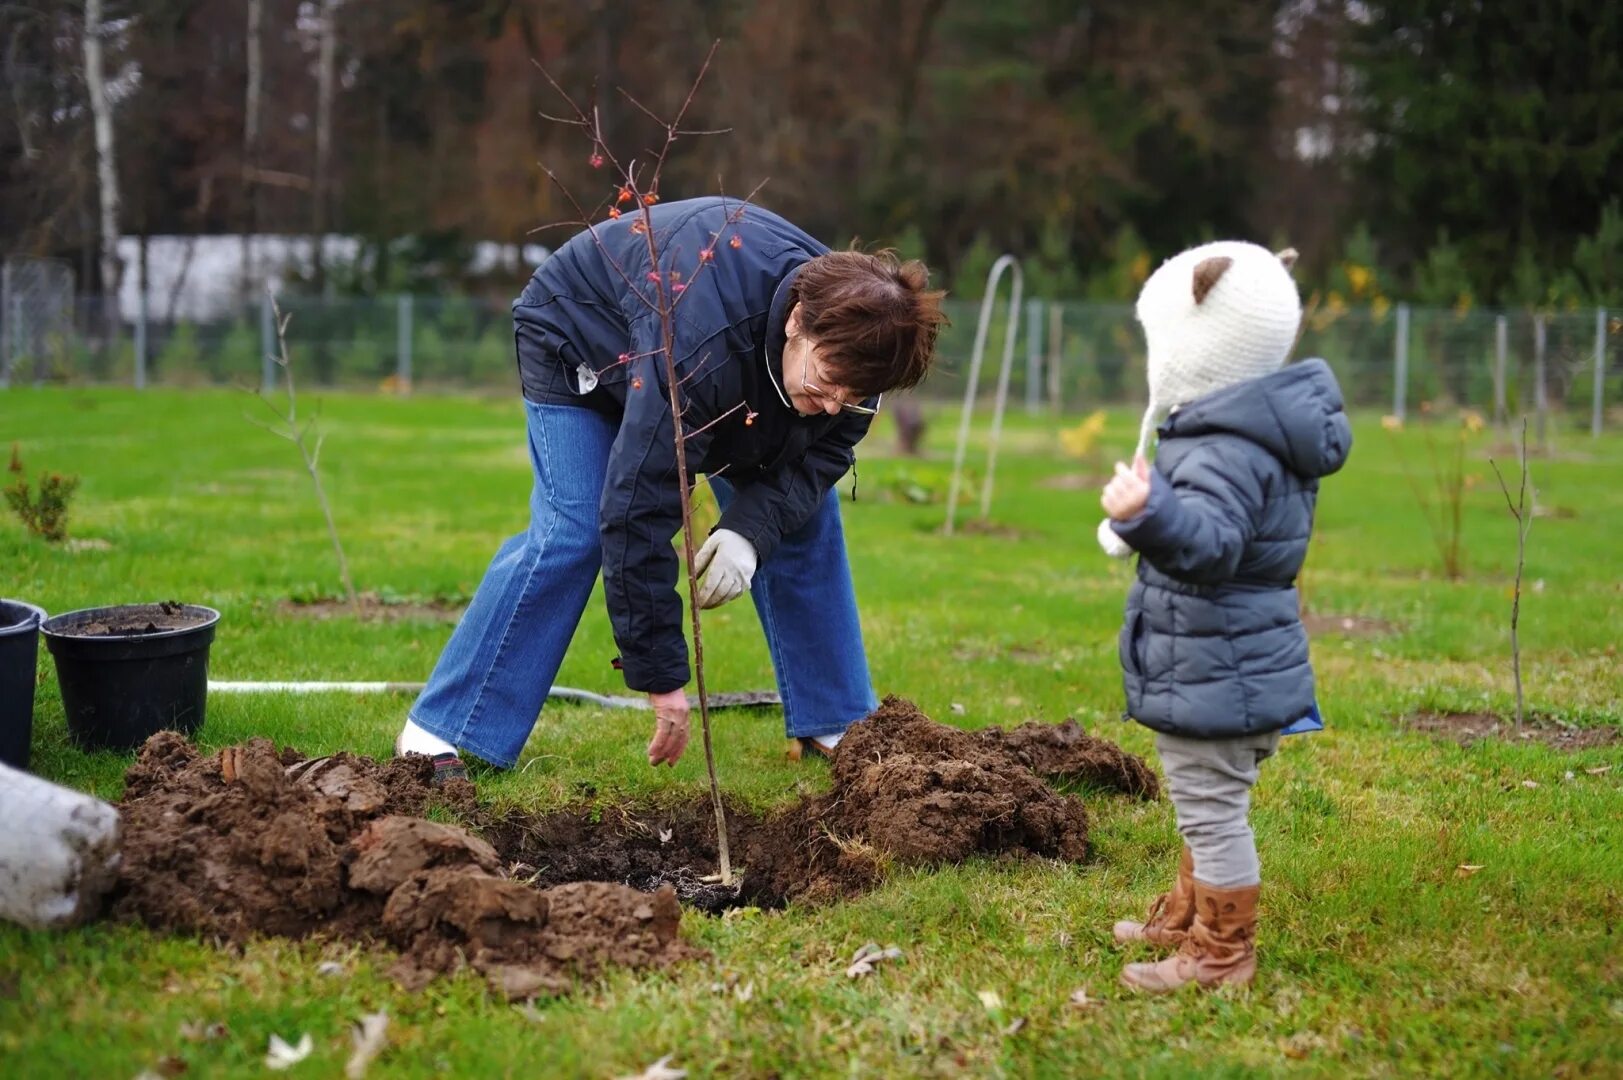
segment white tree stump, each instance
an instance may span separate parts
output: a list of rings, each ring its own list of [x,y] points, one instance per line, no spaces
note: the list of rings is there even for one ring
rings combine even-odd
[[[70,926],[94,916],[116,879],[119,862],[120,820],[116,808],[94,797],[52,783],[0,763],[0,918],[37,930]]]

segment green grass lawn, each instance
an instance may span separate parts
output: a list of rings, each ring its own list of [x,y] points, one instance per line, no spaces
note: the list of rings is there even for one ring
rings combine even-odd
[[[1515,528],[1486,464],[1487,436],[1473,445],[1464,511],[1466,577],[1446,582],[1389,434],[1366,417],[1348,471],[1327,481],[1304,587],[1313,610],[1387,621],[1390,634],[1315,640],[1326,733],[1288,740],[1256,790],[1254,819],[1264,866],[1259,978],[1252,989],[1145,1001],[1120,991],[1111,921],[1139,911],[1171,875],[1179,846],[1170,805],[1088,795],[1095,855],[1087,865],[982,863],[898,873],[872,895],[834,907],[687,919],[686,934],[713,957],[657,976],[622,974],[524,1011],[492,998],[471,974],[406,995],[383,976],[390,958],[334,943],[261,941],[239,951],[110,924],[50,935],[0,927],[0,1072],[29,1076],[261,1075],[268,1036],[312,1034],[317,1051],[289,1075],[338,1076],[356,1017],[383,1007],[392,1015],[390,1048],[371,1075],[622,1076],[669,1054],[693,1076],[978,1076],[1344,1074],[1618,1075],[1623,1063],[1623,744],[1564,755],[1535,743],[1459,745],[1401,731],[1394,718],[1422,709],[1503,710],[1511,706],[1508,625]],[[0,441],[19,441],[28,465],[82,475],[71,531],[111,547],[73,551],[29,538],[14,520],[0,521],[0,592],[52,610],[168,598],[211,604],[224,612],[211,660],[214,678],[423,680],[452,628],[443,618],[373,621],[291,614],[282,602],[338,590],[331,549],[293,448],[245,422],[243,394],[19,389],[0,395]],[[1130,571],[1096,550],[1097,487],[1064,482],[1092,466],[1062,456],[1055,422],[1012,417],[999,459],[992,532],[940,536],[954,422],[940,415],[923,462],[889,457],[893,429],[885,420],[861,457],[859,501],[844,508],[870,660],[879,692],[907,695],[938,720],[972,726],[1072,717],[1154,760],[1148,731],[1123,722],[1115,637]],[[528,474],[517,400],[331,396],[324,402],[324,471],[359,588],[406,598],[469,595],[497,544],[524,524]],[[1616,646],[1623,618],[1623,440],[1561,432],[1556,458],[1532,464],[1544,508],[1531,533],[1521,627],[1530,706],[1576,725],[1619,724],[1623,682]],[[552,705],[540,719],[519,770],[477,776],[485,799],[537,809],[570,802],[588,782],[602,801],[685,801],[705,789],[697,744],[674,772],[643,765],[646,717],[634,713]],[[199,741],[212,748],[261,734],[310,752],[386,754],[409,701],[388,696],[215,697]],[[718,766],[731,796],[766,808],[828,783],[821,763],[786,764],[777,715],[718,715]],[[116,798],[128,757],[72,749],[43,647],[33,767],[47,777]],[[750,605],[737,603],[706,618],[712,689],[770,688],[771,669]],[[559,681],[619,693],[606,615],[594,599]],[[901,946],[906,959],[858,982],[842,976],[849,955],[868,940]],[[1104,446],[1113,454],[1131,446],[1136,418],[1113,415]],[[225,1037],[190,1042],[181,1025],[217,1021]],[[1398,437],[1425,474],[1425,440],[1413,429]]]

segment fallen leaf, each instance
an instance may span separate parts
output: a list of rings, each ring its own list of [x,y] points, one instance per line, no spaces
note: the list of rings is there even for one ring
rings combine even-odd
[[[643,1072],[633,1075],[628,1075],[618,1078],[618,1080],[683,1080],[687,1075],[686,1069],[672,1068],[668,1064],[674,1055],[668,1055],[661,1058],[646,1068]]]
[[[747,1002],[752,999],[754,991],[754,983],[751,982],[734,988],[734,997],[740,1002]]]
[[[546,1014],[536,1009],[531,1002],[526,1002],[521,1005],[514,1006],[514,1011],[518,1013],[529,1021],[538,1023],[546,1020]]]
[[[1281,1048],[1286,1057],[1295,1060],[1305,1060],[1313,1050],[1322,1045],[1322,1040],[1315,1034],[1308,1032],[1299,1032],[1288,1037],[1281,1041]]]
[[[1564,774],[1564,780],[1571,781],[1575,779],[1575,773],[1571,770],[1567,770]]]
[[[167,1055],[157,1061],[156,1070],[161,1077],[168,1078],[179,1077],[188,1071],[189,1066],[186,1061],[175,1055]]]
[[[1583,770],[1587,775],[1596,776],[1603,775],[1611,770],[1613,766],[1608,765],[1586,768]]]
[[[290,1045],[277,1034],[271,1034],[265,1061],[266,1067],[278,1071],[286,1069],[308,1057],[313,1050],[313,1042],[309,1033],[304,1033],[296,1045]]]
[[[1470,876],[1484,868],[1485,864],[1459,864],[1457,867],[1457,873],[1462,877]]]
[[[1085,988],[1078,988],[1070,995],[1069,1003],[1072,1007],[1085,1010],[1099,1007],[1104,1003],[1100,1000],[1090,997]]]
[[[192,1042],[216,1041],[225,1037],[228,1033],[228,1027],[222,1022],[216,1022],[205,1024],[199,1021],[186,1021],[181,1024],[179,1031],[182,1038]]]
[[[990,990],[982,990],[977,993],[979,999],[985,1008],[989,1011],[1000,1010],[1003,1006],[1003,1002],[1000,996],[996,991]]]
[[[966,715],[966,709],[964,705],[960,703],[954,702],[950,704],[950,711],[955,715]]]
[[[1540,786],[1538,782],[1530,779],[1526,779],[1521,782],[1521,786],[1528,789],[1535,789]]]
[[[1024,1017],[1018,1017],[1003,1029],[1002,1034],[1006,1037],[1011,1037],[1017,1034],[1023,1029],[1027,1022]]]
[[[872,973],[880,963],[901,958],[903,954],[901,949],[894,946],[882,948],[875,943],[869,942],[857,950],[845,972],[847,977],[855,979]]]
[[[673,830],[668,828],[661,828],[658,834],[661,844],[669,843],[672,839],[674,834]]]
[[[352,1031],[352,1053],[345,1067],[346,1080],[361,1080],[371,1063],[383,1050],[387,1041],[388,1016],[386,1010],[363,1015],[355,1024]]]
[[[341,963],[334,961],[324,961],[317,966],[317,974],[325,976],[336,976],[344,974],[345,969]]]

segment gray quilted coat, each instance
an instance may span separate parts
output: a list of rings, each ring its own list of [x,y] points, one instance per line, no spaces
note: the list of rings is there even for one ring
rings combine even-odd
[[[1139,553],[1137,579],[1130,592],[1119,644],[1129,715],[1154,730],[1194,738],[1227,738],[1282,729],[1305,715],[1314,703],[1314,681],[1295,583],[1311,534],[1319,479],[1342,468],[1351,448],[1351,434],[1340,390],[1327,363],[1315,358],[1205,396],[1174,412],[1161,427],[1148,504],[1138,517],[1111,527]]]

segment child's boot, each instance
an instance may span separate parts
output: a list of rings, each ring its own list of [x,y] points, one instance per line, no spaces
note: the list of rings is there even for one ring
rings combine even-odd
[[[1176,955],[1158,962],[1127,964],[1122,973],[1122,982],[1130,988],[1151,993],[1168,993],[1193,982],[1208,988],[1227,983],[1246,985],[1253,979],[1256,967],[1254,941],[1257,917],[1258,884],[1222,890],[1195,880],[1195,919]]]
[[[1193,859],[1191,850],[1186,844],[1182,852],[1177,878],[1171,891],[1160,895],[1152,902],[1144,923],[1127,920],[1115,922],[1113,930],[1115,940],[1119,945],[1142,940],[1156,946],[1177,948],[1181,944],[1194,920],[1195,912]]]

